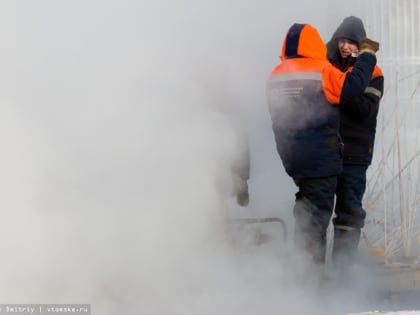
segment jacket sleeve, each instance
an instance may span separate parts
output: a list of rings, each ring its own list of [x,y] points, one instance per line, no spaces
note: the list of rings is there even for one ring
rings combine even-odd
[[[358,95],[354,97],[349,101],[344,102],[340,104],[340,110],[341,110],[351,117],[355,119],[363,119],[374,115],[378,112],[379,104],[381,98],[383,94],[384,86],[384,78],[382,75],[371,80],[368,86],[364,91],[363,95]]]
[[[351,72],[342,72],[329,63],[324,69],[322,80],[324,93],[330,103],[334,104],[338,104],[347,102],[359,95],[362,95],[371,80],[372,74],[376,64],[376,56],[368,53],[362,53],[357,59]]]

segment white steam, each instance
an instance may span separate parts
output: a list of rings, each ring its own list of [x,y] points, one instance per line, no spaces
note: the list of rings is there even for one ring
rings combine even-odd
[[[290,223],[294,188],[291,180],[285,175],[276,151],[264,95],[267,75],[277,62],[282,38],[289,25],[295,22],[309,22],[323,27],[326,3],[312,5],[310,0],[285,5],[274,1],[263,4],[251,1],[207,2],[186,1],[149,3],[134,1],[75,1],[4,2],[0,6],[2,49],[0,53],[0,109],[0,134],[2,153],[0,157],[2,226],[0,230],[0,245],[3,250],[0,290],[4,303],[91,303],[93,314],[271,314],[337,313],[334,302],[320,301],[308,286],[295,285],[294,271],[277,250],[277,244],[258,248],[233,245],[226,218],[233,215],[261,217],[271,215],[285,217]],[[237,144],[234,125],[243,122],[249,132],[252,158],[251,203],[247,209],[238,209],[229,202],[230,161],[235,157]]]

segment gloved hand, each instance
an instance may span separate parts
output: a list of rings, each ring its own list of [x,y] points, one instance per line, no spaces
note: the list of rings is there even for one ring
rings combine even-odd
[[[246,184],[246,189],[244,189],[240,191],[237,192],[237,202],[240,206],[244,207],[248,205],[249,203],[249,196],[248,187]]]
[[[359,55],[363,53],[369,53],[375,55],[378,50],[380,45],[379,42],[377,42],[368,38],[363,38],[359,43]]]
[[[246,180],[239,177],[238,176],[234,176],[233,181],[233,194],[236,195],[236,199],[238,204],[243,207],[247,206],[249,203],[249,198],[248,185]]]

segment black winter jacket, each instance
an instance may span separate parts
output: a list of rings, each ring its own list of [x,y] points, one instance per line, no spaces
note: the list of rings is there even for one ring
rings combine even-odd
[[[355,97],[350,101],[340,103],[340,133],[344,143],[344,156],[343,163],[347,164],[370,165],[372,160],[378,113],[380,100],[382,96],[384,88],[384,77],[380,68],[376,66],[369,84],[362,96]],[[350,57],[343,61],[338,50],[338,39],[345,38],[358,42],[365,37],[365,31],[360,20],[354,17],[350,17],[345,19],[337,29],[327,46],[328,52],[328,58],[332,64],[342,71],[346,71],[352,67],[357,58]]]

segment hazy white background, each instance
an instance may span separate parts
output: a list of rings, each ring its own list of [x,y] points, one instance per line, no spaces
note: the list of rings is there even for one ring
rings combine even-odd
[[[276,152],[265,100],[265,82],[270,71],[277,64],[282,38],[293,22],[313,23],[327,41],[341,19],[357,11],[349,11],[348,2],[310,1],[171,1],[73,1],[6,1],[0,3],[0,142],[2,146],[0,157],[1,212],[0,247],[2,254],[0,293],[3,303],[92,303],[93,314],[198,314],[340,314],[363,308],[364,300],[348,292],[316,295],[311,288],[296,282],[291,269],[279,256],[277,247],[234,248],[226,231],[226,216],[280,216],[290,221],[295,189],[292,182],[285,174]],[[250,136],[252,167],[250,186],[251,202],[247,209],[227,208],[223,189],[228,190],[229,161],[236,155],[232,116],[242,121]]]

